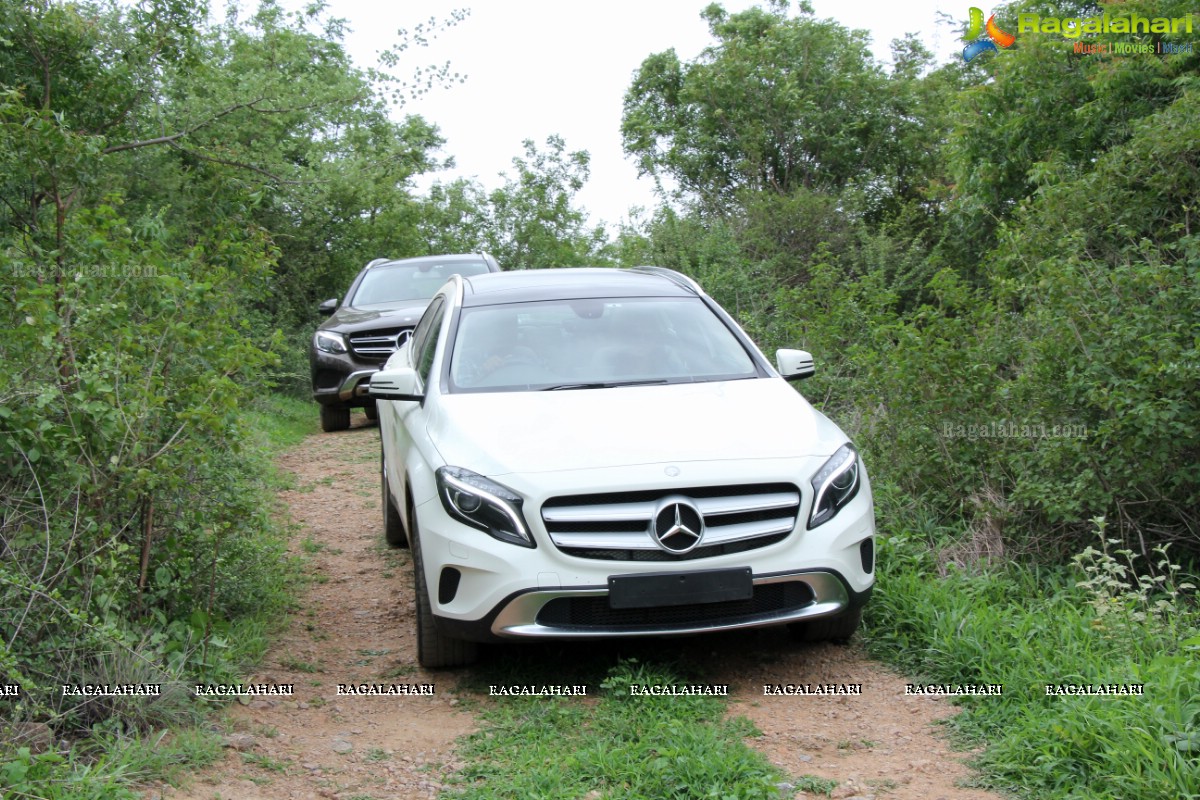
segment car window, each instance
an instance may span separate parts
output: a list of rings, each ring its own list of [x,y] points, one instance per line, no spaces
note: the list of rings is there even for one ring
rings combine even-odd
[[[415,366],[419,361],[419,355],[435,323],[440,324],[442,307],[444,302],[444,297],[440,296],[432,300],[413,331],[411,348],[412,356],[412,362]]]
[[[375,266],[367,271],[354,294],[347,304],[356,307],[429,299],[454,274],[468,277],[489,272],[488,265],[483,261],[444,261],[431,260],[410,263]]]
[[[516,303],[462,309],[450,364],[451,391],[518,391],[629,383],[669,383],[750,378],[758,375],[753,359],[739,340],[701,299],[700,298],[603,298]]]
[[[421,378],[423,386],[428,386],[430,371],[440,334],[445,306],[444,297],[440,296],[433,300],[420,321],[413,335],[413,350],[416,369]]]

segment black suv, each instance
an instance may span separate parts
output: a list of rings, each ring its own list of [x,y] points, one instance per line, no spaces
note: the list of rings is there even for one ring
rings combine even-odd
[[[321,303],[318,309],[321,314],[331,316],[315,332],[310,348],[310,357],[313,397],[320,405],[322,430],[328,432],[349,428],[351,408],[362,407],[369,419],[376,419],[375,403],[366,393],[370,378],[409,336],[434,293],[454,274],[467,277],[501,270],[494,258],[486,254],[455,254],[399,259],[377,259],[370,262],[354,279],[341,305],[336,297]]]

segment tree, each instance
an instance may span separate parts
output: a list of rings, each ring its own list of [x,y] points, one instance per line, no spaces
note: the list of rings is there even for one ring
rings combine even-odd
[[[983,284],[986,280],[972,265],[997,243],[999,228],[1037,191],[1049,174],[1068,175],[1088,170],[1102,153],[1128,140],[1137,121],[1171,103],[1196,70],[1185,56],[1098,58],[1074,53],[1074,41],[1057,34],[1027,32],[1020,35],[1017,45],[994,58],[975,58],[972,81],[947,104],[953,122],[946,151],[946,165],[954,188],[948,208],[946,236],[939,253],[949,263],[961,265],[964,274]],[[1181,0],[1155,0],[1138,8],[1145,16],[1183,18],[1194,10]],[[1113,34],[1104,34],[1105,43],[1154,44],[1149,38],[1186,43],[1187,35]],[[1100,13],[1096,3],[1074,2],[1054,5],[1054,16],[1084,18]],[[1001,26],[1014,30],[1018,7],[1014,4],[996,10]]]
[[[279,255],[272,279],[255,298],[254,306],[289,329],[308,324],[316,301],[340,294],[364,262],[381,255],[404,254],[415,248],[416,215],[410,195],[413,176],[442,166],[435,153],[444,143],[435,126],[414,115],[394,123],[388,96],[402,90],[403,81],[391,74],[357,69],[341,44],[342,22],[326,18],[320,4],[297,14],[286,14],[274,2],[266,2],[244,25],[229,21],[205,31],[197,43],[199,65],[172,76],[168,101],[162,102],[163,128],[189,131],[187,136],[151,153],[138,154],[151,181],[139,184],[131,200],[150,206],[159,201],[164,178],[176,184],[168,216],[180,225],[195,225],[213,214],[234,213],[269,232]]]
[[[546,139],[547,151],[539,151],[531,139],[524,142],[525,158],[513,158],[514,175],[507,178],[505,185],[489,194],[490,222],[488,233],[489,248],[506,268],[578,266],[594,262],[605,237],[603,226],[588,230],[586,212],[573,206],[575,196],[589,178],[589,155],[584,151],[567,152],[564,140],[554,134]]]
[[[458,179],[447,184],[435,182],[419,206],[420,216],[419,229],[425,254],[470,252],[489,249],[487,232],[489,224],[488,199],[486,192],[477,181]]]
[[[869,271],[866,261],[883,252],[911,253],[915,241],[927,245],[940,238],[939,220],[947,181],[939,158],[949,130],[944,110],[947,96],[957,89],[961,70],[946,69],[926,78],[933,57],[912,37],[893,42],[894,66],[889,74],[872,57],[865,32],[848,30],[834,21],[817,19],[806,3],[792,16],[787,2],[731,15],[715,3],[702,12],[717,42],[686,63],[671,50],[646,58],[626,95],[622,129],[626,152],[637,158],[642,171],[677,183],[683,196],[713,224],[715,216],[732,229],[746,260],[773,283],[804,284],[815,262],[832,259],[849,278]],[[933,270],[906,263],[894,272],[909,298],[916,296]]]
[[[4,297],[0,384],[0,674],[21,684],[31,713],[52,721],[63,735],[160,725],[177,703],[124,719],[117,705],[69,699],[53,687],[89,679],[127,682],[129,665],[162,680],[221,676],[234,667],[222,650],[222,634],[236,618],[268,610],[284,559],[253,474],[262,471],[245,452],[245,408],[266,390],[284,347],[277,321],[294,324],[297,300],[361,266],[360,259],[415,232],[410,177],[436,165],[437,129],[417,117],[393,123],[383,92],[404,82],[355,69],[340,44],[341,27],[317,6],[295,16],[266,1],[246,25],[204,26],[201,6],[181,0],[148,0],[133,7],[101,1],[0,3],[0,289]]]
[[[787,2],[774,2],[768,10],[756,8],[730,16],[720,5],[710,4],[702,14],[717,42],[692,62],[683,63],[672,49],[644,60],[625,98],[622,132],[626,154],[636,158],[642,173],[674,179],[685,194],[711,209],[731,209],[739,190],[766,191],[785,196],[800,188],[816,191],[840,189],[853,181],[866,181],[877,168],[887,126],[881,102],[885,76],[871,56],[865,32],[848,30],[833,21],[815,19],[810,5],[801,3],[798,16],[788,17]]]
[[[553,135],[547,138],[545,151],[539,151],[532,139],[524,141],[524,157],[513,157],[514,174],[506,175],[504,185],[488,193],[476,182],[459,180],[447,185],[434,184],[425,205],[421,226],[427,247],[436,252],[482,249],[494,254],[504,269],[580,266],[604,262],[607,235],[603,226],[588,229],[586,212],[574,206],[576,195],[589,178],[589,154],[584,151],[567,152],[563,138]]]

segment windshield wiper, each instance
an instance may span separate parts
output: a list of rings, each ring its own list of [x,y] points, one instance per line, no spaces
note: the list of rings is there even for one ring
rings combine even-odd
[[[668,383],[667,379],[646,379],[643,380],[579,383],[563,384],[546,387],[540,391],[591,389],[612,388],[643,385],[659,385]]]

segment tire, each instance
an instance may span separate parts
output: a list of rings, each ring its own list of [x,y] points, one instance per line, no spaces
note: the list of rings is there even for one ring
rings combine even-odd
[[[829,642],[844,644],[848,642],[861,625],[863,611],[861,607],[833,616],[819,618],[811,621],[788,624],[789,630],[795,640],[808,643]]]
[[[416,608],[417,654],[419,665],[431,669],[464,666],[472,663],[478,658],[478,645],[474,642],[453,638],[439,631],[433,614],[424,572],[419,536],[415,514],[410,512],[410,525],[414,572],[414,587]]]
[[[382,503],[385,538],[388,545],[397,548],[404,548],[408,546],[408,538],[403,526],[402,518],[392,501],[382,448],[380,462]]]
[[[363,407],[363,410],[366,417],[369,421],[378,421],[378,409],[376,405],[370,404]]]
[[[333,432],[342,431],[348,429],[350,425],[350,409],[333,406],[322,405],[320,408],[320,415],[321,427],[324,432]]]

